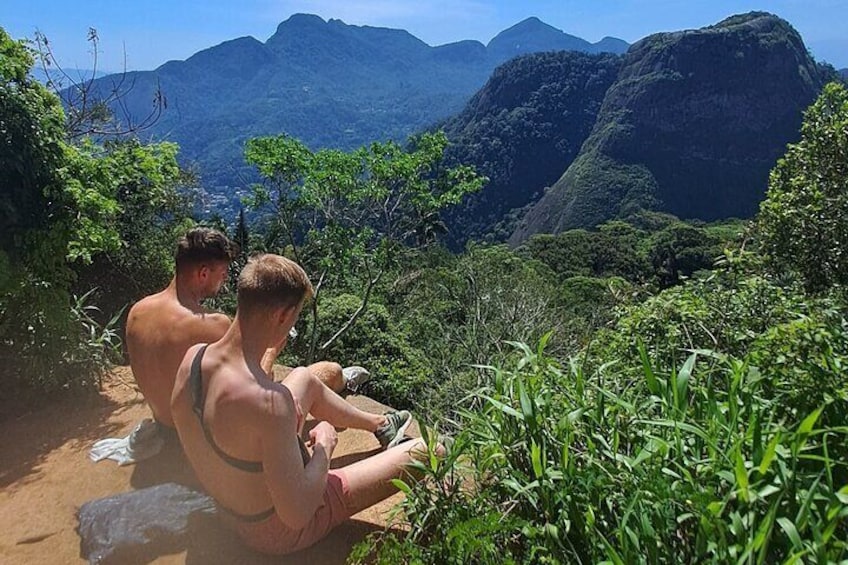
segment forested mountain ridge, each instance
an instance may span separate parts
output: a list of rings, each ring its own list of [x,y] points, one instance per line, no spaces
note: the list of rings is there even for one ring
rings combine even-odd
[[[441,124],[452,143],[447,158],[453,162],[474,164],[478,171],[490,179],[483,191],[469,197],[448,216],[452,243],[460,246],[467,240],[489,235],[496,239],[506,239],[511,231],[504,217],[511,210],[522,207],[538,199],[542,188],[555,182],[573,161],[593,127],[607,90],[617,76],[622,58],[612,54],[592,55],[570,51],[561,51],[527,55],[515,58],[499,67],[487,83],[471,100],[461,113]]]
[[[529,211],[509,240],[515,245],[535,233],[549,233],[577,227],[590,227],[641,208],[653,208],[685,218],[712,219],[751,216],[764,195],[769,172],[788,143],[797,139],[803,111],[815,98],[832,73],[812,60],[799,34],[787,22],[771,14],[756,12],[732,17],[702,29],[652,35],[634,44],[626,55],[617,79],[607,92],[597,120],[577,159]]]
[[[124,83],[135,85],[123,101],[133,115],[146,116],[157,84],[165,95],[168,106],[158,123],[149,131],[153,138],[178,142],[183,159],[198,164],[205,188],[217,187],[218,192],[228,192],[227,187],[244,185],[251,172],[244,164],[242,156],[244,141],[253,137],[284,132],[305,142],[309,147],[353,148],[375,140],[402,139],[460,110],[474,92],[481,87],[495,67],[511,55],[516,38],[522,42],[521,50],[555,50],[571,40],[577,47],[594,51],[605,49],[624,51],[628,44],[608,38],[595,45],[567,35],[534,19],[522,22],[491,41],[488,47],[473,40],[432,47],[403,30],[348,25],[339,20],[325,21],[318,16],[298,14],[281,23],[265,44],[251,37],[238,38],[199,52],[184,61],[170,61],[154,71],[128,73]],[[115,79],[106,78],[93,83],[107,93]]]

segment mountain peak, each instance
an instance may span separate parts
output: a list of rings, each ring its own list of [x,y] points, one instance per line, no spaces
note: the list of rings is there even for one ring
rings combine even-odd
[[[538,17],[533,16],[523,20],[499,33],[489,42],[488,47],[496,46],[503,42],[518,38],[522,38],[532,34],[544,33],[549,36],[555,36],[566,35],[560,30],[541,21]]]
[[[714,25],[708,26],[704,29],[725,28],[751,24],[759,20],[773,24],[776,23],[782,23],[789,26],[789,24],[777,16],[768,12],[760,11],[752,11],[747,13],[733,15],[728,17]]]
[[[298,13],[292,15],[286,20],[279,24],[274,36],[283,33],[292,33],[290,32],[306,29],[314,29],[328,25],[321,17],[313,14]]]
[[[653,34],[630,47],[615,83],[607,91],[594,129],[565,173],[527,213],[509,241],[515,245],[533,233],[560,231],[577,227],[591,227],[613,218],[624,217],[641,207],[655,209],[684,218],[697,218],[707,221],[730,217],[749,217],[754,214],[767,186],[770,171],[788,143],[797,138],[803,110],[814,101],[826,78],[808,53],[799,34],[785,21],[769,13],[755,12],[730,17],[702,29]]]
[[[581,51],[588,53],[596,53],[604,51],[619,53],[626,51],[629,45],[625,42],[610,38],[606,38],[597,44],[593,44],[583,39],[568,34],[542,21],[537,17],[533,16],[525,19],[496,35],[489,43],[487,48],[491,56],[498,61],[505,61],[519,55],[535,52],[555,50]]]
[[[546,27],[556,29],[551,26],[545,23],[535,16],[531,16],[523,20],[516,24],[513,28],[523,28],[521,27],[530,28]]]

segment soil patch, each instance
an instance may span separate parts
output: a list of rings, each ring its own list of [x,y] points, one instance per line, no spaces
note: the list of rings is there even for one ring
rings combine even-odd
[[[105,437],[124,437],[142,419],[151,414],[133,385],[134,381],[128,367],[118,367],[105,378],[103,392],[94,397],[65,399],[33,412],[0,422],[0,562],[5,564],[54,563],[86,563],[79,556],[76,510],[84,502],[170,480],[198,488],[196,480],[182,454],[167,452],[134,466],[118,467],[112,460],[94,464],[87,457],[91,444]],[[310,549],[286,558],[268,558],[247,550],[224,527],[213,527],[193,533],[187,547],[175,553],[139,556],[138,562],[214,564],[265,563],[344,563],[352,547],[367,534],[384,528],[391,510],[400,499],[401,494],[358,514],[336,529],[329,537]],[[373,435],[356,430],[344,430],[339,433],[339,443],[333,462],[334,467],[345,465],[374,453],[379,446]],[[347,400],[367,411],[382,413],[388,408],[364,396],[351,396]]]

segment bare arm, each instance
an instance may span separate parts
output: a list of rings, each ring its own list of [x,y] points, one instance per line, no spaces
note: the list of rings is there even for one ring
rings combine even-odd
[[[268,410],[267,422],[262,423],[262,456],[265,479],[275,508],[280,520],[292,529],[300,529],[306,525],[323,501],[330,461],[335,442],[332,438],[317,437],[313,450],[313,456],[305,467],[301,458],[296,429],[296,411],[289,391],[269,390],[267,394]]]

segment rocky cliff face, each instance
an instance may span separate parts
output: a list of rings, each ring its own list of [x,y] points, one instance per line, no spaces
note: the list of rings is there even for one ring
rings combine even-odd
[[[735,16],[703,29],[652,35],[631,46],[617,79],[607,92],[597,122],[575,161],[527,214],[509,241],[516,245],[531,234],[592,226],[643,207],[658,209],[685,218],[713,219],[752,216],[766,189],[768,174],[788,142],[797,139],[803,111],[816,97],[826,78],[808,54],[800,35],[786,22],[765,12]]]
[[[501,241],[510,235],[512,225],[503,219],[511,210],[523,207],[539,198],[543,188],[555,182],[575,158],[594,125],[606,92],[618,74],[622,57],[612,54],[592,55],[571,51],[561,51],[527,55],[516,58],[496,69],[489,81],[472,99],[459,115],[441,124],[452,144],[447,155],[452,162],[472,164],[490,180],[484,190],[470,197],[450,214],[448,221],[452,245],[461,249],[467,239],[479,239],[485,235]]]

